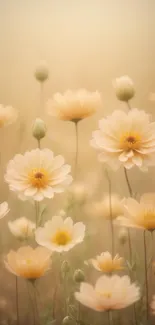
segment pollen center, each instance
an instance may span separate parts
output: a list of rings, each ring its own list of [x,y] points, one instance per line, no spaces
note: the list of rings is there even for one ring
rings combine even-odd
[[[153,209],[149,208],[151,209],[146,209],[144,213],[143,218],[141,221],[142,227],[143,225],[146,229],[150,230],[154,230],[155,228],[155,209],[151,208]]]
[[[120,148],[126,151],[139,149],[141,144],[141,136],[137,133],[132,132],[128,132],[124,134],[123,134],[120,139]]]
[[[63,246],[67,245],[71,240],[72,239],[70,233],[69,233],[66,231],[61,230],[63,231],[58,231],[52,239],[51,238],[52,243],[55,243],[56,245]]]
[[[28,176],[29,182],[32,186],[37,188],[39,189],[44,188],[48,185],[49,181],[49,179],[48,174],[46,170],[42,168],[37,168],[39,169],[33,169],[29,172]]]

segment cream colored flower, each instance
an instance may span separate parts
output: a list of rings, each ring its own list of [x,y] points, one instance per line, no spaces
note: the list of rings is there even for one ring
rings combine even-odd
[[[95,287],[87,283],[83,282],[80,286],[80,292],[75,292],[75,298],[81,303],[85,306],[100,312],[105,311],[125,308],[134,303],[140,299],[140,289],[135,283],[131,283],[130,278],[126,276],[121,277],[116,275],[110,276],[102,275],[97,281]]]
[[[123,209],[122,201],[118,195],[114,193],[111,196],[111,208],[110,205],[110,199],[108,194],[106,195],[99,201],[94,202],[91,207],[92,210],[91,213],[96,216],[100,218],[110,219],[112,215],[112,219],[116,219],[118,216],[122,215]]]
[[[0,204],[0,219],[1,219],[6,216],[9,212],[10,210],[8,206],[8,203],[6,202],[4,202]]]
[[[33,236],[34,230],[36,228],[35,224],[26,218],[25,217],[21,217],[11,222],[11,221],[8,222],[8,226],[12,234],[17,238],[22,240],[26,239],[32,236]]]
[[[91,259],[90,262],[91,262],[95,269],[101,272],[111,273],[112,272],[122,270],[124,268],[123,265],[123,258],[119,257],[118,253],[113,259],[112,256],[109,252],[104,252],[100,254],[102,255],[96,256],[96,259]]]
[[[155,294],[152,298],[151,307],[153,316],[154,314],[155,316]]]
[[[45,248],[41,247],[38,247],[34,249],[29,246],[25,246],[20,248],[16,251],[11,250],[7,256],[5,261],[5,265],[6,267],[9,271],[17,276],[20,276],[29,280],[34,280],[41,277],[42,276],[50,269],[51,263],[51,252]]]
[[[56,93],[53,97],[53,98],[48,101],[47,106],[47,110],[49,115],[54,116],[61,120],[65,120],[70,121],[77,122],[80,120],[90,116],[95,113],[98,108],[100,108],[102,103],[100,93],[96,91],[97,92],[90,92],[84,89],[80,89],[75,91],[69,90],[62,94],[60,93]]]
[[[122,222],[120,223],[125,226],[130,227],[138,228],[151,231],[155,230],[155,193],[147,193],[143,195],[142,194],[140,201],[140,202],[132,198],[125,199],[124,202],[124,216],[122,216],[118,218],[118,222]]]
[[[61,216],[54,216],[51,220],[46,222],[44,226],[37,229],[35,233],[36,242],[40,245],[44,246],[53,251],[61,252],[66,251],[68,251],[76,245],[82,242],[84,238],[85,232],[85,225],[81,222],[80,222],[73,224],[73,223],[72,219],[68,217],[64,221]]]
[[[8,163],[5,179],[8,184],[10,189],[18,194],[20,198],[31,198],[37,201],[41,201],[45,198],[53,198],[55,193],[60,193],[64,191],[65,187],[69,185],[72,181],[72,177],[69,175],[71,167],[68,165],[64,165],[64,159],[62,156],[58,156],[54,157],[52,150],[47,149],[39,150],[41,149],[36,149],[25,153],[24,155],[18,154]]]
[[[114,82],[113,83],[116,93],[117,98],[122,101],[128,101],[132,98],[134,97],[135,92],[134,85],[132,79],[127,76],[121,76],[123,77],[116,78]]]
[[[4,106],[0,104],[0,128],[4,127],[11,124],[16,121],[16,120],[18,116],[18,111],[12,107],[10,106]]]
[[[147,166],[155,165],[155,122],[150,122],[150,116],[143,111],[136,109],[132,109],[127,113],[117,110],[111,115],[106,118],[99,121],[99,129],[93,133],[93,139],[91,142],[92,146],[99,151],[99,160],[102,162],[108,163],[112,168],[116,170],[122,165],[127,169],[131,169],[133,166],[137,166],[142,169],[147,169]]]

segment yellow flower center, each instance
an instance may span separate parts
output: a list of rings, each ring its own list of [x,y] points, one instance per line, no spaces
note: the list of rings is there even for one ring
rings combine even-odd
[[[123,134],[120,139],[120,148],[126,151],[132,150],[139,149],[141,145],[141,138],[140,134],[139,134],[135,132],[128,132],[124,134]]]
[[[44,168],[35,168],[31,170],[28,175],[28,180],[30,184],[34,187],[39,188],[37,189],[46,188],[47,185],[48,187],[49,180],[49,176],[47,172]]]
[[[111,298],[112,297],[112,293],[109,291],[105,292],[98,292],[100,296],[107,298]]]
[[[155,228],[155,210],[154,208],[150,208],[148,209],[147,209],[144,211],[143,218],[140,219],[140,225],[144,227],[145,229],[152,230],[152,232]]]
[[[69,232],[68,232],[64,230],[60,230],[53,236],[51,241],[57,245],[61,246],[65,246],[66,245],[70,242],[72,238]]]

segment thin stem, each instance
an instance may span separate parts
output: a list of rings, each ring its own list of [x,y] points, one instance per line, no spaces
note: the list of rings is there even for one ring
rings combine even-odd
[[[148,287],[148,283],[147,270],[148,272],[147,265],[147,255],[146,240],[146,231],[144,231],[144,254],[145,270],[145,277],[146,293],[146,309],[147,313],[146,317],[147,315],[147,321],[149,318],[149,298]]]
[[[34,305],[33,300],[30,293],[29,286],[29,282],[27,282],[27,287],[29,299],[30,303],[32,307],[32,311],[33,321],[33,325],[35,325],[36,324],[35,315]]]
[[[16,275],[16,307],[17,321],[17,325],[19,325],[19,306],[18,291],[18,279]]]
[[[108,317],[109,325],[113,325],[113,320],[112,311],[108,311]]]
[[[128,177],[127,171],[125,167],[124,166],[124,171],[126,182],[128,187],[129,193],[132,198],[133,195],[132,190]]]
[[[39,150],[40,148],[41,150],[41,144],[40,140],[37,140]]]
[[[78,141],[78,123],[76,120],[75,125],[75,134],[76,138],[75,149],[76,153],[75,151],[75,168],[74,172],[75,176],[75,181],[77,176],[78,161],[78,156],[79,150],[78,146],[79,148]]]
[[[130,101],[125,102],[127,103],[127,106],[129,110],[131,110],[131,106],[129,102]]]
[[[34,303],[37,316],[38,320],[38,325],[40,322],[40,318],[38,305],[36,293],[36,289],[35,284],[31,284],[33,285],[34,295]]]
[[[39,111],[39,115],[43,115],[42,114],[44,107],[44,82],[40,82],[40,104]]]
[[[129,228],[127,229],[128,233],[128,239],[129,251],[129,255],[130,265],[132,265],[132,251],[131,240],[131,236]]]
[[[110,217],[109,222],[110,220],[111,235],[111,239],[112,253],[112,257],[114,257],[114,249],[115,251],[114,242],[114,228],[113,224],[112,209],[112,199],[111,201],[112,194],[111,185],[111,181],[108,173],[106,169],[106,176],[108,181],[109,199],[109,205]]]
[[[35,210],[36,224],[36,228],[37,228],[39,220],[39,202],[36,201],[35,204]]]

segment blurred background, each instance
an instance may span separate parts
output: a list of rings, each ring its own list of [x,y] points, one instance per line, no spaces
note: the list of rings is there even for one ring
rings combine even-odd
[[[0,131],[1,177],[1,201],[8,200],[11,207],[10,219],[16,218],[27,213],[27,217],[33,218],[32,213],[33,209],[28,204],[19,202],[8,190],[8,186],[3,181],[3,175],[8,161],[17,153],[23,153],[36,147],[36,142],[32,135],[31,129],[33,121],[38,115],[40,100],[40,87],[34,76],[34,71],[40,60],[45,60],[49,68],[50,78],[45,84],[44,95],[45,102],[56,92],[62,92],[68,89],[86,88],[91,91],[100,90],[103,100],[103,107],[93,116],[82,121],[79,126],[79,156],[78,177],[79,181],[86,181],[92,189],[99,181],[101,185],[97,195],[101,198],[108,188],[107,181],[104,176],[103,170],[97,160],[97,154],[89,144],[92,132],[98,127],[98,120],[117,109],[124,109],[125,104],[120,102],[116,99],[114,90],[112,86],[112,80],[123,75],[129,75],[135,83],[136,95],[130,105],[151,113],[155,120],[155,101],[149,101],[149,94],[155,91],[155,39],[154,35],[155,21],[155,0],[45,0],[5,0],[0,0],[0,104],[11,105],[19,110],[20,116],[18,122]],[[73,123],[60,121],[47,117],[44,108],[41,115],[47,123],[48,129],[47,137],[42,141],[42,147],[48,147],[57,154],[63,154],[68,164],[73,164],[75,153],[75,132]],[[155,190],[154,182],[155,168],[150,168],[149,173],[143,173],[135,169],[129,172],[129,176],[133,190],[141,193]],[[118,193],[123,196],[128,194],[122,169],[116,173],[110,172],[112,184],[112,191]],[[54,212],[63,207],[63,196],[59,195],[50,204]],[[9,244],[9,234],[8,230],[2,234],[4,244]],[[1,227],[6,229],[6,220],[2,220]]]

